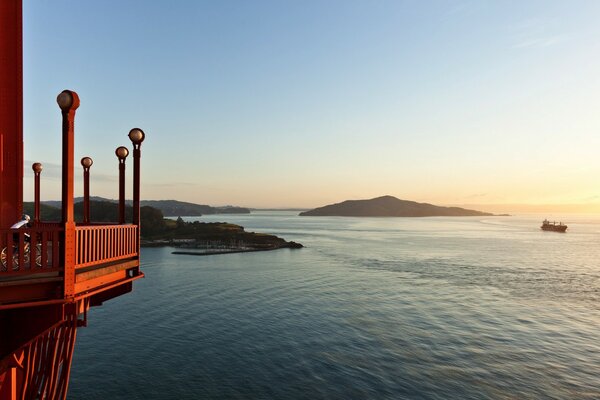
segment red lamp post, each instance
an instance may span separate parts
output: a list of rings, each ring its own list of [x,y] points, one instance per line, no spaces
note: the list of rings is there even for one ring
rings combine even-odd
[[[114,151],[119,161],[119,224],[124,224],[125,220],[125,160],[129,154],[129,150],[124,146],[120,146]]]
[[[62,217],[61,219],[64,226],[64,252],[62,253],[64,269],[64,294],[65,298],[72,298],[75,293],[75,255],[76,251],[75,244],[74,199],[74,125],[75,113],[80,104],[79,96],[73,91],[65,90],[57,96],[57,102],[62,112]]]
[[[40,220],[40,175],[43,169],[43,164],[39,163],[32,164],[32,169],[34,172],[34,222],[39,224]]]
[[[84,194],[83,217],[83,223],[88,224],[90,223],[90,207],[89,200],[90,202],[89,183],[89,174],[90,168],[93,164],[93,160],[89,157],[83,157],[81,160],[81,164],[83,168],[84,188]]]
[[[141,145],[145,137],[145,133],[139,128],[130,129],[128,136],[132,142],[133,148],[134,165],[133,170],[133,224],[140,226],[140,167],[141,149]]]

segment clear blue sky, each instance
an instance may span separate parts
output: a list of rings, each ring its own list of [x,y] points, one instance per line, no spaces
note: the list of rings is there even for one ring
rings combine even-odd
[[[24,5],[25,153],[27,179],[32,161],[44,162],[43,199],[59,199],[60,114],[54,98],[65,87],[79,92],[81,102],[76,121],[76,154],[92,156],[92,194],[117,198],[115,147],[129,143],[126,135],[130,128],[140,126],[148,134],[143,146],[143,197],[149,199],[177,199],[216,205],[273,206],[316,206],[349,198],[366,198],[388,194],[407,199],[445,204],[526,203],[600,203],[600,2],[594,1],[150,1],[55,1],[26,1]],[[26,180],[25,198],[31,198],[31,179]]]

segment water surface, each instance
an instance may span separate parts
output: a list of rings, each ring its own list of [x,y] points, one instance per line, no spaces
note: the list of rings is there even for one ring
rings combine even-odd
[[[90,311],[88,328],[79,330],[69,395],[70,399],[367,399],[538,399],[600,399],[600,217],[570,217],[568,233],[543,232],[538,227],[545,216],[438,218],[367,218],[299,217],[290,212],[260,212],[249,215],[207,216],[200,220],[236,222],[250,230],[273,233],[308,246],[304,249],[200,257],[169,254],[173,249],[143,249],[143,268],[148,278],[136,282],[134,292]]]

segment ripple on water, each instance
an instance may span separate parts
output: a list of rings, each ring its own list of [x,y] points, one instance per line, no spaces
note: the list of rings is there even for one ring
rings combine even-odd
[[[378,219],[304,219],[285,214],[259,214],[240,217],[250,230],[273,232],[309,246],[301,250],[204,257],[171,256],[168,249],[143,249],[144,270],[148,277],[135,285],[135,291],[91,311],[89,327],[80,331],[69,398],[188,399],[355,399],[513,399],[517,398],[600,399],[599,271],[596,267],[600,254],[597,244],[598,225],[584,223],[576,235],[544,235],[537,231],[538,219]]]

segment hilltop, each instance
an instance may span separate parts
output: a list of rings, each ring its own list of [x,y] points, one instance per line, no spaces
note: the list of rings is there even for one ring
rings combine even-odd
[[[225,206],[217,207],[173,200],[142,200],[140,206],[150,206],[160,210],[166,216],[196,216],[218,214],[247,214],[251,211],[247,208],[235,206]],[[119,201],[112,199],[108,199],[96,196],[92,196],[90,200],[94,201],[116,203]],[[46,201],[42,204],[57,208],[61,208],[61,201]],[[74,199],[75,203],[83,202],[83,197],[78,197]],[[129,205],[132,205],[131,199],[125,202]]]
[[[418,217],[441,216],[490,216],[494,214],[456,207],[447,207],[437,206],[426,203],[420,203],[412,201],[402,200],[392,196],[384,196],[366,200],[349,200],[339,203],[328,205],[298,214],[301,216],[343,216],[366,217]]]

